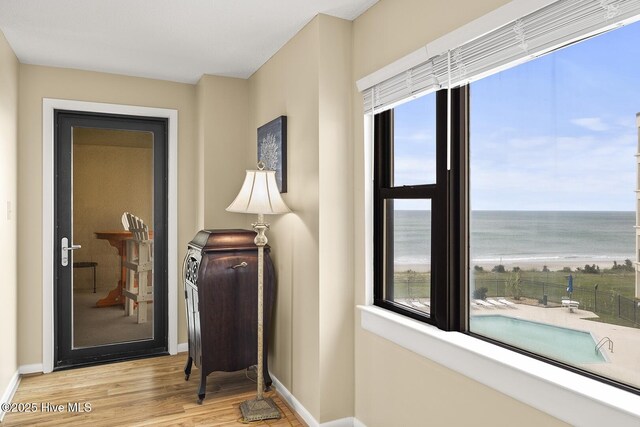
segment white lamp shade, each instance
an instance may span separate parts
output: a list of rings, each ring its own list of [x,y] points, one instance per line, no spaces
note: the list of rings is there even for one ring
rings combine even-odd
[[[241,189],[234,201],[226,208],[227,211],[234,212],[260,214],[279,214],[291,212],[281,197],[275,178],[275,171],[265,170],[247,170],[245,179]]]

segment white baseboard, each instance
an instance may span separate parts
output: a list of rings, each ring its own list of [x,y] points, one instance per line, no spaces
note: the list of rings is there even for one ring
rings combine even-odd
[[[356,427],[366,427],[366,425],[362,422],[356,418],[354,416],[353,421],[353,426]]]
[[[273,384],[280,395],[288,404],[305,422],[310,427],[366,427],[365,424],[353,417],[344,418],[323,423],[319,423],[311,414],[275,376],[271,373]]]
[[[320,424],[321,427],[351,427],[362,426],[367,427],[362,423],[353,417],[344,418],[327,422]]]
[[[289,405],[305,422],[310,427],[319,427],[319,423],[311,414],[274,375],[270,374],[274,385],[277,391],[280,395]]]
[[[30,374],[43,372],[43,364],[31,364],[29,365],[21,365],[19,368],[19,374],[23,375],[26,374]]]
[[[180,353],[184,352],[188,352],[188,343],[178,343],[177,348],[177,352]]]
[[[10,380],[0,399],[0,403],[8,403],[12,400],[15,393],[18,388],[20,381],[20,374],[18,369],[10,379]],[[0,411],[0,423],[3,420],[5,413],[1,408]]]

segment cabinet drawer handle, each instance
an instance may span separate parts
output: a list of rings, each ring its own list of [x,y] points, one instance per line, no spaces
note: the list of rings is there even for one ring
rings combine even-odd
[[[242,263],[233,266],[230,268],[236,269],[242,267],[247,267],[248,264],[245,262],[240,262]]]

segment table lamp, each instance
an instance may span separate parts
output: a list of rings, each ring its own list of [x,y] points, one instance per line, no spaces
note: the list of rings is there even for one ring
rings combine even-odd
[[[263,365],[263,275],[264,247],[268,240],[264,232],[269,228],[269,224],[264,222],[264,214],[283,214],[291,211],[281,198],[275,178],[275,171],[264,170],[264,163],[258,162],[258,170],[247,170],[244,182],[236,198],[225,210],[233,212],[258,214],[258,222],[251,224],[256,233],[254,241],[258,248],[258,324],[257,395],[256,399],[248,400],[239,405],[245,422],[277,418],[280,418],[280,411],[272,399],[263,397],[264,388]]]

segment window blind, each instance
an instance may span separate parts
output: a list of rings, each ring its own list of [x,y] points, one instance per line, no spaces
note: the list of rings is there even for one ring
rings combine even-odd
[[[559,0],[483,35],[451,49],[444,53],[432,57],[425,62],[377,84],[363,92],[365,112],[383,111],[410,98],[446,87],[455,87],[516,65],[576,41],[640,19],[640,0]]]
[[[441,55],[432,58],[426,62],[388,79],[364,92],[365,111],[370,111],[373,107],[380,110],[392,108],[394,104],[405,99],[434,91],[441,88],[447,82],[448,76],[448,68],[446,55]]]

